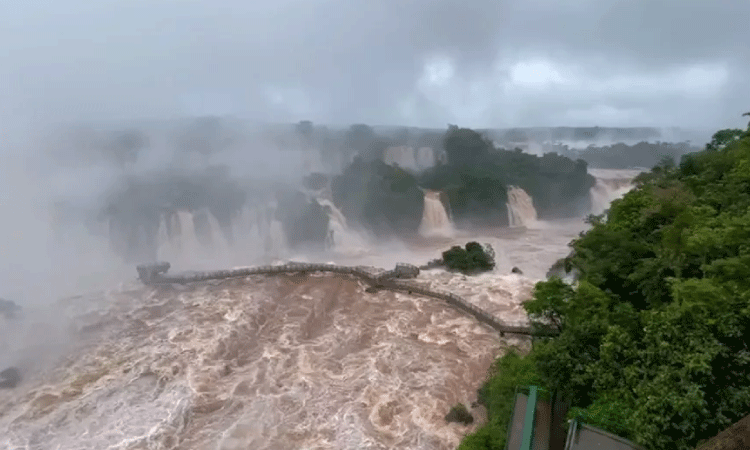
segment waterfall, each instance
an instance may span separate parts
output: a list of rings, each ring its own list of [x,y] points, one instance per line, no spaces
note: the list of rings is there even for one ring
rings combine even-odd
[[[288,248],[286,238],[282,223],[278,219],[273,219],[270,223],[268,236],[266,242],[266,252],[268,256],[278,259],[280,259],[287,255]]]
[[[232,219],[232,231],[236,246],[246,251],[252,250],[254,246],[261,242],[263,237],[262,232],[262,225],[259,223],[261,219],[259,213],[255,208],[245,205],[241,210],[235,213]]]
[[[158,237],[158,255],[159,259],[173,262],[185,260],[193,260],[202,256],[202,246],[195,231],[195,222],[193,212],[182,210],[175,212],[168,212],[162,215],[159,228]]]
[[[366,247],[366,239],[361,235],[355,231],[349,228],[345,216],[335,205],[331,200],[324,198],[316,198],[316,200],[327,213],[329,218],[327,246],[330,249],[347,252],[356,251],[360,251]]]
[[[397,147],[390,147],[385,150],[383,158],[385,164],[393,166],[397,165],[403,169],[413,171],[419,171],[416,155],[414,150],[412,147],[402,146]]]
[[[453,225],[441,200],[441,193],[438,191],[425,190],[423,215],[418,232],[425,237],[449,237],[453,235],[454,231]]]
[[[163,215],[160,219],[157,241],[158,243],[158,247],[157,254],[160,259],[164,259],[165,255],[169,254],[174,245],[174,235],[170,232],[168,223],[171,219],[171,215]]]
[[[170,261],[178,261],[189,262],[227,255],[230,247],[216,218],[206,208],[195,212],[183,210],[163,214],[160,220],[158,235],[158,253],[159,259]]]
[[[596,183],[590,190],[590,198],[591,204],[590,212],[597,215],[605,212],[613,200],[620,198],[633,188],[633,179],[642,171],[638,170],[620,170],[598,169],[590,169],[589,173],[596,177]]]
[[[229,252],[230,246],[224,231],[215,216],[209,210],[205,209],[200,212],[205,219],[207,225],[206,229],[210,244],[209,246],[214,254],[225,255]]]
[[[426,170],[431,168],[436,165],[436,156],[434,150],[430,147],[422,147],[417,150],[416,160],[419,170]]]
[[[537,213],[534,207],[532,198],[521,188],[514,186],[508,186],[507,194],[508,200],[506,204],[508,213],[509,226],[514,227],[525,227],[537,223]]]

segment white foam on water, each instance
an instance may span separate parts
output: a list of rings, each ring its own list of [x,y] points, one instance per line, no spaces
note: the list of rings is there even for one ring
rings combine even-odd
[[[499,335],[470,317],[433,299],[389,292],[366,293],[362,282],[333,275],[285,276],[255,277],[181,287],[150,288],[135,284],[95,295],[69,299],[61,303],[70,319],[74,348],[47,370],[32,369],[18,388],[0,392],[0,428],[9,430],[0,442],[10,448],[30,449],[197,449],[358,448],[454,449],[470,427],[445,422],[444,416],[455,402],[472,403],[492,361],[509,346],[529,347],[527,338]],[[553,262],[568,253],[567,242],[586,226],[580,220],[550,222],[547,230],[501,228],[472,233],[462,231],[449,238],[408,243],[385,243],[367,248],[367,254],[282,255],[272,260],[281,264],[286,258],[353,265],[372,264],[391,269],[396,262],[423,264],[451,246],[474,240],[494,246],[498,265],[492,272],[470,277],[438,270],[423,271],[414,282],[434,289],[456,293],[510,323],[526,323],[522,303]],[[261,228],[247,211],[244,230]],[[280,223],[271,221],[269,235],[283,236]],[[189,237],[191,220],[185,214],[179,224]],[[523,269],[523,275],[509,273],[514,265]],[[284,249],[283,242],[272,243],[271,249]]]

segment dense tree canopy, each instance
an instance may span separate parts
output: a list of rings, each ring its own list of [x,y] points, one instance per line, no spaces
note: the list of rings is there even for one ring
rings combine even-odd
[[[563,146],[561,153],[572,158],[579,158],[584,160],[594,168],[621,169],[635,167],[652,167],[660,162],[665,157],[670,157],[678,160],[682,155],[701,150],[687,142],[680,142],[676,143],[662,142],[651,143],[643,141],[632,145],[619,143],[608,146],[599,147],[592,145],[581,151],[577,151]]]
[[[424,202],[424,195],[420,189],[414,176],[400,168],[388,166],[381,160],[366,161],[358,157],[340,176],[334,177],[332,184],[333,198],[346,217],[366,227],[380,235],[402,232],[416,232],[420,224]]]
[[[519,151],[497,150],[487,138],[474,130],[450,126],[445,136],[444,146],[449,158],[448,165],[439,166],[423,174],[420,178],[421,185],[427,188],[446,192],[456,219],[460,221],[466,219],[476,222],[480,218],[496,225],[507,224],[507,186],[512,185],[521,187],[531,196],[540,218],[560,217],[584,213],[588,205],[588,192],[596,180],[587,173],[587,164],[581,160],[576,161],[555,153],[548,153],[541,157]]]
[[[652,449],[690,449],[750,413],[750,350],[746,341],[750,333],[750,128],[735,139],[683,157],[679,165],[661,164],[638,180],[638,188],[613,203],[607,217],[592,217],[592,228],[572,243],[573,253],[567,262],[581,273],[574,287],[556,278],[537,284],[533,300],[524,305],[535,322],[553,323],[562,331],[558,337],[536,342],[527,362],[525,378],[564,393],[576,407],[570,413]],[[493,441],[486,436],[500,436],[496,427],[507,425],[507,413],[500,422],[492,422],[475,436],[465,441],[462,449],[503,448],[504,439]],[[511,371],[497,373],[488,386],[500,385],[501,379],[519,377]]]
[[[520,186],[531,196],[540,218],[561,217],[585,213],[588,207],[588,193],[596,180],[587,173],[586,162],[551,153],[540,157],[518,151],[499,150],[482,134],[474,130],[451,125],[443,136],[443,145],[448,155],[448,164],[435,166],[417,177],[401,169],[385,165],[381,158],[386,147],[394,142],[376,136],[369,127],[354,125],[347,133],[347,142],[357,142],[359,158],[347,167],[343,174],[335,178],[333,183],[334,199],[347,217],[379,233],[399,231],[416,231],[421,219],[423,203],[423,194],[419,187],[446,192],[455,219],[460,222],[469,221],[474,224],[483,221],[490,225],[499,226],[508,225],[507,200],[507,185]],[[431,135],[426,134],[419,139],[429,141]]]
[[[494,254],[492,247],[488,245],[484,247],[476,242],[468,242],[463,249],[459,246],[454,246],[442,253],[442,261],[449,269],[461,272],[465,274],[473,274],[492,270],[495,267]]]
[[[492,143],[485,137],[479,133],[471,129],[465,128],[459,128],[454,126],[449,128],[444,138],[444,148],[448,155],[449,163],[455,166],[467,165],[474,165],[489,154],[493,149]]]

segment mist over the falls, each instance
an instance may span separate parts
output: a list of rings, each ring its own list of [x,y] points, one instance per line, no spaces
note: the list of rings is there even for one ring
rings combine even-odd
[[[503,447],[510,404],[495,393],[514,383],[490,383],[504,354],[528,354],[535,341],[543,351],[517,363],[539,366],[541,396],[571,385],[571,414],[639,432],[641,443],[668,441],[672,433],[691,434],[693,442],[747,410],[745,326],[733,315],[744,291],[730,279],[741,270],[747,216],[726,192],[743,197],[747,186],[747,101],[750,96],[750,1],[674,1],[424,0],[138,1],[0,1],[0,381],[0,450],[455,450],[469,434],[484,447]],[[560,318],[562,339],[537,340],[540,329]],[[448,421],[462,406],[473,421]],[[582,359],[594,335],[601,348]]]

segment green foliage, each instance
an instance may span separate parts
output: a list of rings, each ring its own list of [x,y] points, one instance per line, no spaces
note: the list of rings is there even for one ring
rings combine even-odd
[[[365,124],[353,124],[349,129],[344,137],[344,145],[348,153],[354,152],[352,153],[364,154],[376,139],[375,131],[369,126]]]
[[[442,253],[443,262],[449,269],[461,272],[465,274],[474,274],[480,272],[489,271],[493,269],[495,265],[493,253],[484,249],[481,245],[475,242],[468,242],[464,249],[459,246],[454,246],[450,249]]]
[[[644,141],[631,146],[623,143],[618,143],[611,146],[597,147],[592,145],[581,151],[572,150],[564,146],[559,150],[562,154],[571,158],[581,158],[593,167],[599,168],[622,169],[632,167],[652,167],[661,163],[666,159],[677,161],[681,156],[701,150],[687,142],[672,143],[664,142],[649,143]]]
[[[708,151],[714,151],[719,150],[725,147],[730,143],[741,138],[744,134],[744,130],[736,129],[723,129],[718,131],[712,136],[712,140],[707,144],[706,149]]]
[[[307,246],[314,246],[323,247],[328,234],[329,218],[322,206],[316,201],[310,201],[300,192],[282,192],[279,196],[279,205],[277,214],[283,225],[288,242],[292,247]]]
[[[496,150],[490,140],[475,130],[450,126],[444,134],[430,132],[411,137],[408,129],[397,131],[394,136],[378,136],[368,125],[358,124],[350,127],[341,141],[346,153],[356,153],[359,157],[346,168],[343,174],[333,180],[334,199],[347,217],[368,227],[379,235],[398,231],[416,231],[421,219],[423,200],[419,187],[444,192],[448,199],[454,219],[459,222],[471,220],[474,225],[482,221],[495,226],[508,224],[507,201],[507,185],[521,186],[532,198],[540,218],[571,216],[581,212],[595,179],[587,173],[587,164],[581,160],[575,161],[557,154],[548,154],[541,157],[524,153]],[[438,151],[443,147],[448,155],[449,164],[440,164],[417,177],[399,168],[386,166],[382,161],[384,150],[395,143],[413,142],[418,146],[427,145]]]
[[[365,161],[358,157],[340,176],[335,176],[332,182],[333,199],[348,219],[367,226],[378,235],[386,235],[395,232],[417,232],[421,220],[424,202],[424,195],[420,189],[414,176],[400,168],[388,166],[379,160]]]
[[[420,184],[426,188],[445,192],[449,199],[454,216],[458,221],[471,220],[474,224],[479,219],[495,225],[507,224],[508,216],[506,206],[508,185],[520,186],[531,196],[540,218],[562,217],[581,213],[583,202],[596,180],[587,173],[587,164],[581,160],[576,161],[554,153],[548,153],[541,157],[517,151],[497,150],[487,138],[473,130],[452,126],[445,135],[444,146],[449,157],[449,165],[436,167],[420,176]]]
[[[750,352],[746,338],[750,333],[750,136],[745,131],[738,140],[737,134],[718,133],[706,151],[685,155],[678,166],[666,160],[638,180],[638,187],[613,204],[607,218],[591,220],[591,229],[572,243],[573,253],[566,261],[581,274],[575,287],[554,278],[537,284],[533,299],[524,305],[533,323],[556,325],[561,331],[560,336],[536,341],[530,357],[541,383],[559,391],[574,402],[570,415],[632,440],[648,448],[688,450],[750,413]],[[496,430],[489,425],[465,442],[488,442],[486,437],[501,431],[500,423]],[[493,448],[479,445],[467,448]]]
[[[489,140],[479,133],[471,129],[466,128],[450,127],[444,138],[444,148],[448,155],[449,163],[455,166],[466,164],[473,164],[479,161],[493,150],[493,145]]]
[[[508,423],[512,416],[516,390],[517,387],[532,385],[542,386],[542,381],[536,370],[534,355],[523,357],[512,351],[497,359],[492,368],[489,378],[479,391],[479,400],[487,409],[489,422],[464,439],[459,447],[459,450],[504,450],[507,439]]]
[[[613,205],[606,223],[598,223],[574,244],[573,265],[582,272],[581,283],[572,295],[570,288],[550,280],[537,286],[535,298],[526,308],[537,317],[557,316],[564,325],[563,334],[539,347],[540,372],[574,397],[582,411],[611,430],[631,437],[650,448],[692,448],[699,440],[712,436],[734,420],[750,412],[750,389],[737,378],[750,370],[747,346],[742,338],[749,330],[748,278],[750,274],[750,200],[747,195],[750,184],[750,139],[742,138],[684,158],[679,167],[661,166],[635,190]]]

